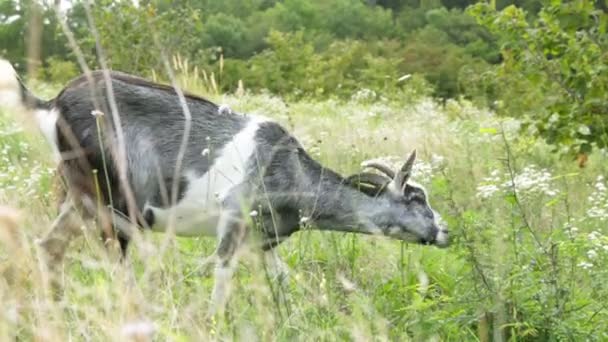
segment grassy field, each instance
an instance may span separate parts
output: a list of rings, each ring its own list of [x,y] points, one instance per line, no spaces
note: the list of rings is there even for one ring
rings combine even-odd
[[[215,248],[214,238],[184,239],[146,233],[130,250],[129,261],[121,264],[108,255],[89,226],[84,238],[73,243],[64,267],[65,296],[54,302],[46,285],[46,275],[40,271],[39,252],[34,242],[48,228],[56,210],[50,149],[35,130],[13,113],[4,112],[0,118],[0,240],[0,340],[90,340],[244,340],[343,340],[486,341],[607,340],[608,302],[608,192],[606,188],[607,155],[596,151],[584,169],[571,160],[557,158],[544,144],[518,132],[518,120],[498,118],[463,101],[440,106],[429,100],[391,102],[362,93],[351,101],[304,101],[289,103],[268,95],[210,96],[239,112],[256,113],[275,118],[291,130],[316,159],[344,175],[356,172],[364,159],[381,158],[397,164],[415,147],[420,152],[414,178],[428,187],[431,203],[449,224],[454,243],[446,250],[403,243],[383,238],[307,230],[298,233],[277,249],[290,269],[290,278],[283,284],[268,279],[257,251],[246,251],[241,260],[226,316],[205,319],[213,280],[211,271],[199,265]],[[51,97],[58,88],[38,87],[40,92]]]

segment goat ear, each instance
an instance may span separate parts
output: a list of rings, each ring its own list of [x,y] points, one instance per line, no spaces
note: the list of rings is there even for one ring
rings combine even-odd
[[[417,152],[415,148],[411,153],[408,159],[404,164],[401,169],[401,172],[403,172],[408,175],[409,175],[413,167],[417,154]]]

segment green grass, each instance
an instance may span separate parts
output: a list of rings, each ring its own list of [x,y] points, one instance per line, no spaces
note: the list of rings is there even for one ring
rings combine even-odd
[[[52,185],[53,172],[49,149],[35,130],[20,130],[22,119],[15,113],[3,113],[0,119],[0,203],[19,211],[18,226],[12,230],[8,213],[1,214],[0,338],[4,340],[122,340],[141,323],[154,326],[154,340],[251,340],[254,335],[259,340],[502,340],[606,340],[608,289],[608,244],[606,223],[608,206],[607,193],[595,184],[599,175],[607,174],[606,154],[593,154],[587,167],[580,170],[573,161],[557,159],[544,144],[516,131],[516,119],[499,119],[464,102],[449,102],[443,109],[431,101],[367,103],[311,100],[288,104],[269,95],[215,96],[216,101],[229,104],[233,110],[270,116],[287,126],[313,155],[329,167],[346,175],[357,171],[361,161],[375,157],[398,163],[413,147],[419,150],[416,178],[428,187],[431,203],[449,224],[454,244],[447,250],[408,244],[379,237],[312,231],[299,232],[277,249],[290,268],[290,278],[284,286],[267,279],[257,251],[246,251],[242,257],[226,316],[205,319],[213,280],[211,271],[198,266],[215,248],[214,238],[183,239],[147,233],[131,247],[128,264],[112,261],[89,226],[86,237],[73,243],[64,266],[64,299],[53,301],[40,268],[35,239],[42,236],[56,214]],[[486,198],[479,197],[479,186],[497,185],[497,190]],[[511,172],[516,177],[517,191],[509,184]],[[496,170],[499,179],[487,179]],[[550,176],[534,171],[550,171]],[[53,88],[43,91],[52,96]]]

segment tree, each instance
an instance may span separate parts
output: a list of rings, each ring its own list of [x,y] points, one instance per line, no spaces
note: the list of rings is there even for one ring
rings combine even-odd
[[[582,154],[587,154],[595,147],[608,148],[608,37],[606,30],[608,26],[608,14],[597,6],[596,2],[585,0],[570,2],[553,0],[540,10],[538,17],[528,22],[525,11],[512,5],[498,12],[488,4],[478,4],[469,11],[478,18],[479,22],[496,34],[500,38],[503,62],[496,72],[496,82],[503,91],[501,112],[513,115],[518,113],[528,119],[525,128],[531,127],[532,131],[554,146],[557,151]],[[536,98],[532,99],[524,95],[527,90],[535,94]],[[514,93],[522,93],[525,104]]]
[[[27,55],[28,27],[31,27],[30,22],[33,11],[33,6],[37,6],[37,10],[40,15],[40,22],[37,22],[42,25],[40,47],[40,60],[44,61],[51,57],[66,56],[70,53],[67,45],[67,41],[58,27],[57,19],[53,9],[51,7],[42,5],[31,1],[0,1],[0,56],[9,60],[16,65],[19,71],[23,72],[26,66]]]

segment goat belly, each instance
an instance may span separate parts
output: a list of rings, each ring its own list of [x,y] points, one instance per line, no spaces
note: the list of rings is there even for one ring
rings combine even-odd
[[[219,218],[219,210],[202,208],[192,203],[187,204],[181,203],[171,208],[157,208],[149,206],[143,211],[148,215],[152,213],[154,220],[152,227],[152,231],[161,232],[171,231],[180,236],[217,236],[217,231],[216,229]]]
[[[213,236],[217,234],[216,228],[222,210],[222,206],[227,198],[239,198],[239,186],[248,181],[246,178],[250,168],[255,166],[255,160],[254,156],[256,145],[255,139],[261,123],[266,122],[265,118],[250,117],[245,127],[230,139],[216,155],[210,168],[200,177],[195,169],[187,170],[184,174],[186,188],[180,200],[172,207],[165,208],[155,207],[147,203],[144,207],[144,216],[149,218],[153,223],[151,228],[155,231],[166,231],[168,227],[173,227],[172,231],[181,236],[197,236],[202,235]]]

